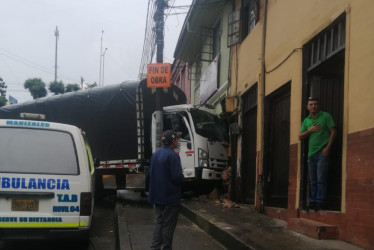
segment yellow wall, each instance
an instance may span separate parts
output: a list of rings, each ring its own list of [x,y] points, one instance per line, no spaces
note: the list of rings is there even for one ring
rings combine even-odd
[[[351,133],[374,127],[374,53],[374,1],[355,0],[351,0],[350,9],[350,19],[347,19],[347,23],[350,27],[348,55],[349,59],[348,70],[348,101],[348,133]]]
[[[374,28],[374,1],[360,0],[302,0],[298,1],[292,0],[269,0],[266,39],[265,63],[266,71],[270,71],[280,64],[279,68],[266,74],[265,94],[267,95],[291,80],[291,127],[290,144],[298,143],[298,137],[301,121],[301,114],[305,109],[305,104],[301,104],[302,82],[302,52],[300,48],[330,24],[342,13],[347,12],[346,58],[345,77],[345,97],[345,130],[350,133],[374,127]],[[261,67],[261,46],[262,38],[263,10],[260,10],[261,16],[256,26],[241,44],[232,48],[231,88],[229,93],[233,96],[242,94],[260,79]],[[292,54],[282,65],[281,62],[292,53]],[[261,0],[260,6],[264,7],[264,0]]]
[[[325,28],[337,19],[341,14],[346,13],[346,39],[345,62],[343,136],[343,159],[342,204],[345,203],[345,176],[347,135],[359,131],[374,127],[374,12],[374,0],[268,0],[268,7],[266,33],[265,60],[265,97],[286,83],[291,82],[290,138],[290,144],[299,143],[298,137],[301,124],[301,115],[306,109],[306,105],[302,103],[302,52],[301,48]],[[254,84],[259,82],[259,92],[261,88],[261,57],[263,22],[264,22],[263,9],[265,0],[260,0],[260,18],[254,29],[250,33],[239,45],[232,47],[231,57],[232,61],[230,92],[230,96],[240,96]],[[261,112],[258,113],[258,121],[257,150],[261,152]],[[259,111],[261,110],[261,103],[259,94],[258,105]],[[236,0],[236,8],[240,8],[240,1]],[[237,146],[240,153],[240,140]],[[342,213],[346,210],[343,204]],[[261,158],[259,160],[261,172]],[[241,158],[239,154],[238,158],[239,162]]]

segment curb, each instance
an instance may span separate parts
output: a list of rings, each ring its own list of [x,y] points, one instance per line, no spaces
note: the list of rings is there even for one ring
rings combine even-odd
[[[127,224],[126,219],[122,216],[124,213],[124,209],[120,203],[116,202],[115,215],[115,241],[116,239],[115,249],[118,250],[132,249],[131,242],[131,241],[128,236]],[[119,236],[123,235],[122,236],[122,237]]]
[[[196,213],[183,204],[181,204],[181,213],[189,219],[203,230],[210,235],[228,249],[242,250],[247,249],[251,249],[253,250],[258,249],[262,249],[259,247],[255,247],[256,243],[252,244],[255,246],[250,246],[234,235],[222,229],[217,226],[212,222],[200,215]]]

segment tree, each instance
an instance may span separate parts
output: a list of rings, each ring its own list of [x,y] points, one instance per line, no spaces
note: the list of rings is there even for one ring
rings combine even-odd
[[[89,89],[96,87],[97,87],[97,83],[95,82],[92,84],[88,84],[87,82],[86,86],[87,84],[86,88]]]
[[[65,92],[71,92],[80,90],[80,88],[79,84],[73,83],[71,84],[67,84],[65,88]]]
[[[49,90],[56,95],[61,94],[63,94],[65,91],[65,87],[62,81],[54,81],[49,84]]]
[[[6,92],[7,86],[1,77],[0,78],[0,107],[4,106],[7,102],[6,96]]]
[[[44,97],[47,95],[46,84],[39,78],[32,78],[34,79],[29,79],[25,81],[24,86],[24,88],[29,90],[31,95],[32,95],[33,99]]]

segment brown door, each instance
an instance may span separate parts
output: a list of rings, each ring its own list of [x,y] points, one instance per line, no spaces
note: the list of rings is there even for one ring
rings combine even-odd
[[[255,195],[256,179],[256,155],[257,133],[257,84],[248,90],[248,92],[243,95],[243,133],[242,156],[242,164],[241,171],[242,181],[241,185],[242,195],[241,199],[243,203],[247,203],[254,204]]]
[[[269,206],[286,208],[288,201],[289,156],[290,132],[290,84],[286,84],[286,85],[267,98],[267,124],[265,130],[265,145],[264,167],[265,195],[264,205]]]
[[[243,130],[243,159],[242,178],[243,202],[246,203],[254,204],[255,193],[256,173],[256,152],[257,130],[257,108],[254,108],[249,111],[245,113],[244,117]]]

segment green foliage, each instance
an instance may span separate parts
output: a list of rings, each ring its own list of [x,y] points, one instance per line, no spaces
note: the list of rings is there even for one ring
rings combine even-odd
[[[33,99],[44,97],[47,95],[46,84],[39,78],[32,78],[34,79],[29,79],[25,81],[24,86],[24,88],[29,90],[31,95],[32,95]]]
[[[74,83],[75,84],[67,84],[65,88],[65,92],[71,92],[80,90],[80,86],[78,84]]]
[[[6,98],[1,96],[0,99],[0,107],[4,106],[5,104],[6,106],[7,100]]]
[[[87,84],[86,88],[89,89],[96,87],[97,87],[97,83],[95,82],[92,84],[88,84],[87,82],[86,86]]]
[[[1,77],[0,78],[0,96],[5,98],[6,96],[6,92],[7,86]]]
[[[6,92],[7,86],[1,77],[0,78],[0,107],[4,106],[7,102],[6,96]]]
[[[65,92],[65,87],[62,81],[57,81],[59,82],[54,81],[49,84],[49,88],[50,92],[54,93],[55,95],[62,94]]]

